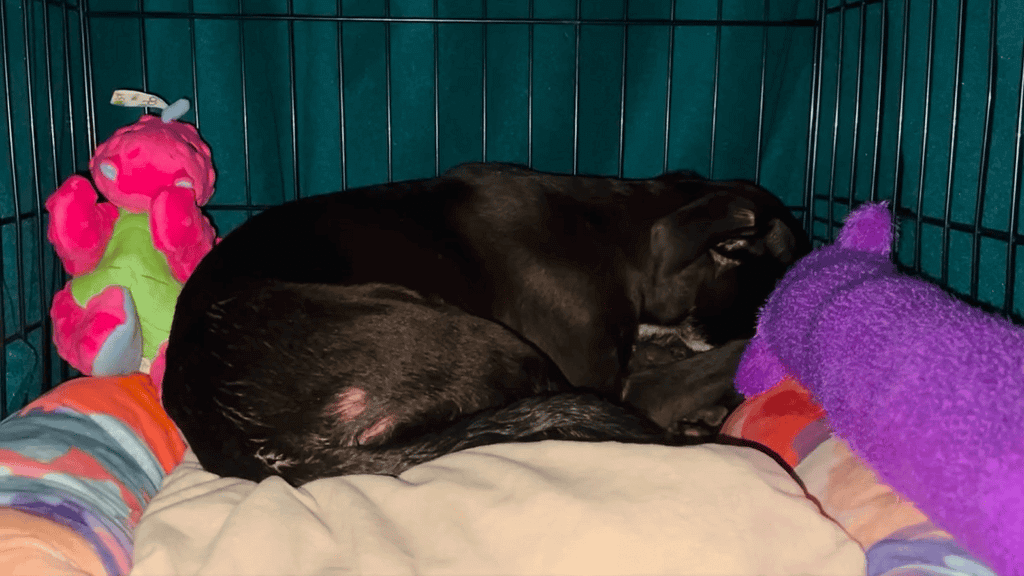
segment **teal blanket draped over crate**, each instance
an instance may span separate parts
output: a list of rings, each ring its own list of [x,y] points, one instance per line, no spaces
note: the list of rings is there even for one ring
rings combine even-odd
[[[718,178],[755,178],[799,211],[811,207],[815,238],[829,239],[850,198],[892,197],[902,157],[902,204],[913,209],[923,192],[923,213],[941,218],[946,199],[959,1],[936,0],[932,95],[925,123],[929,2],[914,2],[906,19],[903,1],[820,3],[814,0],[423,0],[79,0],[75,1],[3,0],[6,104],[0,112],[11,127],[0,168],[6,395],[14,409],[68,374],[48,345],[48,307],[53,294],[66,280],[45,239],[40,204],[71,172],[85,170],[92,147],[141,113],[108,105],[113,89],[143,89],[171,101],[184,96],[194,104],[188,115],[212,148],[219,181],[208,212],[223,235],[258,208],[298,197],[385,181],[431,176],[465,160],[498,160],[532,164],[536,169],[644,177],[684,167]],[[952,211],[958,221],[973,222],[986,97],[990,2],[968,2],[965,52]],[[982,206],[983,225],[1007,231],[1021,42],[1021,0],[999,3],[998,70],[988,187],[1001,192]],[[1005,240],[983,250],[982,276],[971,286],[962,273],[971,261],[970,235],[953,234],[948,248],[934,239],[935,225],[922,225],[921,258],[914,263],[916,226],[905,227],[900,259],[988,303],[1002,305],[1007,250]],[[904,22],[910,22],[906,92],[900,99]],[[921,148],[930,156],[921,172]]]
[[[187,96],[196,102],[195,118],[214,151],[219,177],[217,205],[275,204],[294,197],[386,181],[430,176],[460,162],[484,159],[531,163],[539,169],[614,174],[646,177],[663,171],[667,86],[671,80],[668,168],[711,169],[712,120],[715,120],[715,175],[752,177],[755,171],[764,26],[722,27],[719,48],[717,118],[713,116],[717,7],[715,2],[678,2],[675,18],[710,22],[673,29],[663,23],[671,14],[671,2],[630,1],[628,17],[642,23],[624,28],[622,0],[581,1],[577,67],[576,0],[534,1],[533,17],[549,23],[528,26],[529,1],[438,1],[436,18],[464,20],[450,24],[415,21],[381,22],[385,18],[433,19],[431,0],[341,2],[341,16],[359,19],[341,24],[328,18],[339,15],[337,2],[310,0],[292,2],[293,22],[286,19],[287,1],[245,1],[242,18],[147,19],[143,46],[137,22],[116,17],[96,17],[92,27],[93,39],[117,37],[120,42],[95,43],[96,94],[103,95],[120,86],[143,86],[170,99]],[[765,141],[786,142],[775,151],[806,149],[814,2],[776,2],[768,18],[786,24],[767,29],[772,49],[767,61]],[[766,177],[800,205],[803,173],[775,162]],[[763,2],[729,2],[720,17],[734,22],[764,18]],[[138,114],[98,105],[96,126],[101,137]],[[196,13],[237,14],[237,1],[194,1]],[[181,0],[146,1],[147,11],[183,11],[188,3]],[[245,212],[214,212],[219,225],[234,226]],[[628,29],[627,62],[623,65],[623,32]],[[472,21],[485,18],[503,22],[484,25]],[[146,59],[147,78],[141,77],[141,57]],[[197,68],[193,84],[193,31]],[[93,0],[90,7],[118,3]],[[274,15],[245,20],[245,14]]]

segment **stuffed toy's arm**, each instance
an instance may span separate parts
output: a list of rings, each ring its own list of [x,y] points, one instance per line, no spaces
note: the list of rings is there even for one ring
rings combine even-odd
[[[212,248],[216,235],[214,230],[197,205],[194,196],[189,189],[169,187],[157,194],[153,200],[149,213],[151,229],[154,247],[165,255],[174,277],[180,282],[184,283],[201,260]]]
[[[47,199],[45,206],[50,215],[47,235],[68,273],[74,277],[94,270],[102,257],[113,232],[114,224],[118,217],[118,209],[110,203],[98,203],[98,194],[89,181],[81,176],[75,175],[67,179],[54,194]]]

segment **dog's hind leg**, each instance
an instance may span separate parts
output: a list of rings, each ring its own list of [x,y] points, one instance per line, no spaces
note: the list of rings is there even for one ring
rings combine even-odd
[[[235,290],[239,297],[212,305],[205,318],[173,332],[169,350],[164,402],[202,463],[210,472],[259,480],[274,473],[291,480],[292,467],[302,465],[306,475],[330,475],[346,469],[336,462],[339,448],[355,455],[406,441],[413,436],[448,427],[463,416],[510,403],[535,394],[573,389],[552,361],[507,328],[401,288],[386,285],[340,286],[303,285],[268,281]],[[218,360],[197,367],[190,356]]]
[[[281,472],[285,479],[296,486],[327,476],[363,473],[397,475],[411,467],[451,453],[475,447],[508,442],[531,442],[544,440],[601,441],[679,445],[700,444],[707,440],[687,437],[672,437],[639,413],[591,394],[572,392],[531,396],[501,407],[470,414],[446,427],[423,431],[402,441],[372,447],[328,446],[313,458],[293,462]]]

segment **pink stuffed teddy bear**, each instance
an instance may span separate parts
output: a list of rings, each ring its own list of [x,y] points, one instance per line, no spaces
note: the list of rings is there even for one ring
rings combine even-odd
[[[216,241],[215,231],[200,210],[213,193],[215,177],[210,151],[193,126],[179,121],[170,112],[187,110],[187,101],[180,100],[165,111],[163,117],[145,115],[134,124],[119,129],[97,149],[89,164],[91,180],[78,175],[70,176],[45,203],[50,215],[48,236],[68,273],[74,278],[55,296],[50,312],[54,325],[54,341],[59,354],[84,375],[107,376],[144,370],[149,363],[152,380],[159,387],[163,372],[163,353],[176,300],[182,285]],[[100,203],[94,185],[108,201]]]

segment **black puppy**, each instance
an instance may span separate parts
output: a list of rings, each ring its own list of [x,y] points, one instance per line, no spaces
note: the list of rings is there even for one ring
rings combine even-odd
[[[622,398],[632,349],[640,325],[655,326],[699,352],[751,334],[757,309],[787,267],[810,248],[798,223],[776,197],[749,182],[713,182],[686,171],[647,180],[555,175],[506,164],[467,164],[436,178],[376,186],[303,199],[265,210],[228,235],[203,259],[179,295],[169,340],[163,388],[164,404],[205,468],[217,474],[259,480],[274,473],[297,485],[317,478],[348,473],[394,473],[454,450],[496,442],[563,439],[664,442],[667,435],[640,412],[614,402]],[[639,366],[632,395],[647,372],[663,366]],[[699,382],[702,373],[673,376]]]

